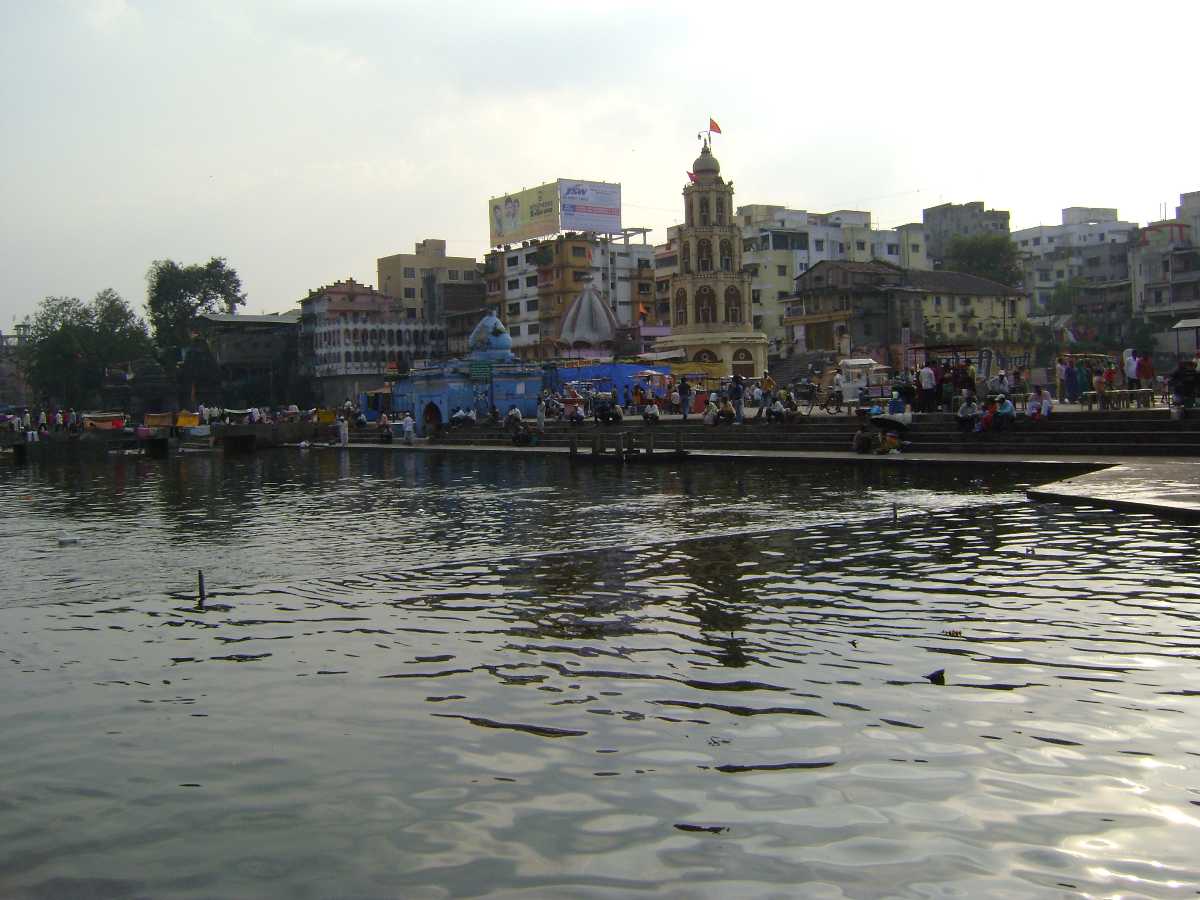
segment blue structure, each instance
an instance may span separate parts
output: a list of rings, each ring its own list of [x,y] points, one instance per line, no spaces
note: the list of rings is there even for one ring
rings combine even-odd
[[[670,375],[670,368],[647,368],[645,364],[609,362],[598,362],[577,366],[547,368],[544,387],[553,392],[562,392],[566,383],[574,381],[585,381],[594,383],[598,390],[614,390],[619,398],[624,399],[626,387],[631,391],[639,385],[645,390],[651,391],[661,398],[665,392],[662,388],[651,385],[646,379],[637,377],[637,372],[652,371],[664,375]]]
[[[424,435],[437,426],[448,422],[453,411],[458,408],[473,409],[481,422],[495,407],[502,416],[515,404],[525,416],[534,416],[543,383],[542,368],[522,363],[511,351],[512,342],[508,331],[493,311],[489,311],[473,330],[469,340],[469,353],[465,359],[458,359],[436,366],[414,370],[393,385],[392,408],[398,413],[410,410],[417,422],[418,433]]]

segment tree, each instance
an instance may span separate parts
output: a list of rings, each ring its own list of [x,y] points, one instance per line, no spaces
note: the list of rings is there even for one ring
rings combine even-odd
[[[222,310],[231,314],[246,302],[239,276],[223,258],[213,257],[208,263],[183,266],[172,260],[155,260],[147,272],[148,291],[147,306],[155,343],[161,351],[164,363],[172,365],[180,360],[180,350],[190,343],[193,322],[198,315]]]
[[[88,304],[74,297],[48,297],[43,300],[31,321],[28,341],[24,348],[22,361],[28,378],[37,393],[67,406],[86,406],[97,400],[106,369],[126,366],[132,360],[149,355],[153,349],[146,324],[119,294],[110,289],[104,289]]]
[[[1018,286],[1022,280],[1017,248],[1005,234],[982,234],[974,236],[955,236],[949,242],[945,262],[946,269],[970,274],[989,279],[1008,286]]]
[[[1080,292],[1081,280],[1076,277],[1068,281],[1057,283],[1054,288],[1050,300],[1047,312],[1052,315],[1072,315],[1075,311],[1075,302]]]

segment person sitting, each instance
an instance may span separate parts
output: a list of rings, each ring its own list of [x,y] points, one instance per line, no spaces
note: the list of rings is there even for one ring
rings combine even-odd
[[[997,406],[995,399],[987,399],[984,403],[981,411],[975,425],[975,432],[978,433],[989,431],[992,429],[995,417]]]
[[[973,395],[968,393],[963,398],[956,415],[956,420],[960,431],[964,433],[975,430],[981,413]]]
[[[566,419],[569,424],[573,426],[577,426],[581,424],[585,421],[585,416],[582,404],[577,403],[571,405],[570,410],[566,415]]]
[[[783,403],[777,395],[773,402],[767,409],[766,414],[768,423],[775,422],[782,423],[785,419],[786,411]]]
[[[517,446],[530,446],[533,442],[533,434],[527,424],[520,420],[515,426],[513,431],[512,440],[513,444]]]
[[[514,403],[510,408],[505,417],[504,426],[507,429],[516,430],[522,426],[523,422],[523,417],[519,408]]]
[[[658,422],[660,418],[660,410],[658,405],[652,400],[645,404],[642,414],[643,419],[646,424],[653,424]]]
[[[900,453],[902,444],[899,434],[893,431],[887,431],[880,435],[878,440],[878,444],[875,450],[876,454],[883,455],[891,453]]]
[[[1032,421],[1037,421],[1049,416],[1053,408],[1053,400],[1049,391],[1044,391],[1041,385],[1035,386],[1026,406],[1026,415]]]
[[[887,413],[890,415],[903,413],[905,410],[905,402],[900,396],[898,391],[892,391],[890,399],[887,406]]]
[[[736,418],[736,413],[733,404],[727,396],[721,403],[717,415],[717,423],[732,424]]]
[[[1005,430],[1011,426],[1015,420],[1015,407],[1009,398],[1002,393],[997,399],[997,403],[995,414],[994,427],[998,430]]]
[[[704,425],[709,426],[715,426],[718,420],[719,410],[715,402],[710,399],[704,411],[703,418]]]
[[[873,441],[871,436],[867,431],[865,425],[860,424],[858,429],[852,437],[851,450],[856,453],[861,454],[871,453]]]

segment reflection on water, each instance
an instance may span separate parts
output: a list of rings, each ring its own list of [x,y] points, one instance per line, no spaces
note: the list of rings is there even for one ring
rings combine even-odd
[[[43,897],[807,896],[1173,895],[1200,891],[1200,738],[1196,738],[1200,594],[1193,575],[1200,538],[1174,523],[1025,503],[1015,476],[728,464],[620,473],[571,468],[555,459],[286,452],[223,462],[219,457],[2,473],[0,527],[10,564],[0,615],[3,666],[0,896]],[[205,568],[212,604],[195,607],[195,569]],[[945,668],[944,686],[924,677]]]

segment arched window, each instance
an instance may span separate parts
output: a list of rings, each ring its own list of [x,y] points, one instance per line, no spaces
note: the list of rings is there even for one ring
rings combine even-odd
[[[699,222],[700,226],[708,226],[710,223],[710,212],[709,201],[707,197],[701,197],[699,203]]]
[[[720,253],[720,270],[726,272],[732,271],[733,267],[733,251],[731,242],[728,240],[722,240],[719,245]]]
[[[691,197],[688,197],[685,203],[685,224],[690,227],[694,225],[693,206],[693,202]]]
[[[725,292],[725,321],[728,323],[741,323],[743,319],[742,302],[740,291],[735,286],[729,286]]]
[[[690,241],[685,240],[682,244],[681,251],[681,271],[685,274],[690,274],[691,270],[691,260]]]
[[[717,310],[715,293],[711,287],[703,286],[697,290],[695,302],[696,306],[696,323],[717,323]]]
[[[710,240],[706,239],[700,239],[697,244],[697,270],[702,273],[712,271],[713,267],[712,252],[712,245]]]
[[[687,300],[687,291],[681,288],[675,293],[674,319],[673,320],[675,325],[687,325],[688,321]]]
[[[733,361],[736,362],[753,362],[753,357],[751,352],[745,349],[740,349],[734,352]]]
[[[725,224],[725,207],[723,198],[716,198],[716,224],[720,226]]]
[[[719,361],[716,354],[708,350],[700,350],[695,353],[693,359],[694,362],[705,363],[715,363]]]
[[[388,329],[387,334],[387,342],[390,346],[395,344],[395,333],[394,329]]]

